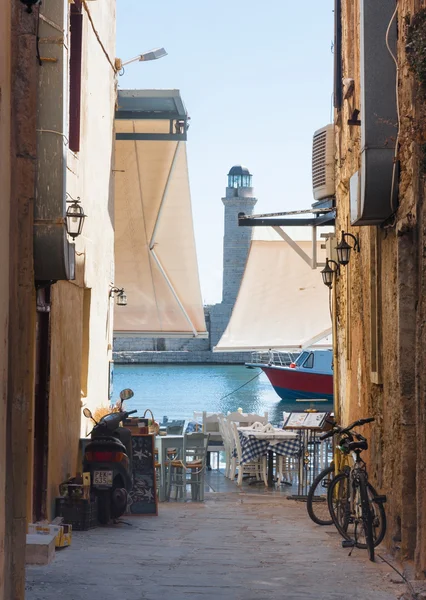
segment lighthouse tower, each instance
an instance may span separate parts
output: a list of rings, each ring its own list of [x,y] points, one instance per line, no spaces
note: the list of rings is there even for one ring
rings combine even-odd
[[[251,227],[238,227],[238,214],[243,213],[250,216],[257,201],[253,194],[252,175],[246,167],[239,165],[231,168],[228,174],[228,184],[226,190],[226,195],[222,199],[225,208],[224,221],[223,260],[223,281],[222,302],[210,308],[210,347],[213,348],[219,340],[227,326],[237,297],[246,263],[251,240],[252,231]]]
[[[257,200],[253,195],[252,176],[246,167],[239,165],[231,168],[228,174],[228,185],[226,189],[226,195],[222,200],[225,207],[224,224],[223,257],[223,282],[222,303],[233,307],[237,296],[244,271],[250,244],[252,231],[250,227],[238,227],[238,217],[240,213],[251,215]]]

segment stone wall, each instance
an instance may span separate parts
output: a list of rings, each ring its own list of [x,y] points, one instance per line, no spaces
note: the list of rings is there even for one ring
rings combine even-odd
[[[115,336],[113,344],[114,352],[154,352],[197,352],[208,351],[210,347],[209,339],[193,338],[158,338]]]
[[[0,196],[0,209],[2,216],[0,223],[0,254],[2,258],[0,265],[0,342],[2,351],[0,353],[0,599],[5,598],[5,570],[6,494],[6,467],[7,463],[6,446],[7,423],[8,359],[9,287],[9,227],[11,180],[11,121],[10,117],[11,105],[11,3],[7,0],[0,0],[0,5],[2,17],[0,21],[0,38],[2,42],[2,51],[0,55],[0,157],[0,188],[2,192]]]
[[[343,77],[355,79],[354,95],[344,101],[342,110],[336,113],[337,237],[342,229],[359,235],[361,252],[352,255],[349,265],[341,269],[336,285],[337,304],[334,311],[337,327],[336,346],[338,362],[336,390],[342,422],[347,423],[359,417],[375,416],[375,423],[362,429],[370,441],[368,460],[372,482],[387,496],[388,531],[386,541],[389,547],[403,559],[416,559],[417,575],[423,577],[426,571],[426,473],[425,464],[426,436],[425,319],[426,315],[425,294],[426,268],[425,243],[424,180],[419,167],[425,137],[422,130],[424,118],[424,96],[408,67],[405,49],[407,26],[414,13],[425,3],[411,0],[401,0],[398,4],[398,44],[400,121],[399,150],[400,169],[399,206],[395,214],[381,226],[349,227],[349,179],[360,167],[360,128],[348,125],[353,109],[360,107],[359,29],[359,0],[342,3]]]
[[[128,351],[114,352],[114,359],[115,363],[156,364],[243,364],[250,361],[250,353],[214,353],[209,350],[205,351],[186,351],[181,352],[177,351],[152,352],[148,351]]]

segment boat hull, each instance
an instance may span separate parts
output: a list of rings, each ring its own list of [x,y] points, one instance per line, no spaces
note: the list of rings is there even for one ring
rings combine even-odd
[[[321,373],[307,373],[304,371],[286,367],[263,365],[257,365],[261,367],[271,383],[275,391],[286,404],[290,406],[293,410],[304,410],[308,408],[314,408],[320,411],[333,411],[333,375]]]

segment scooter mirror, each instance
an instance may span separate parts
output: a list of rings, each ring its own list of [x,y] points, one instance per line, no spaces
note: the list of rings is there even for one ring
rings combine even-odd
[[[93,420],[93,417],[91,412],[90,409],[86,408],[84,408],[83,411],[84,416]]]
[[[120,393],[120,397],[122,401],[127,400],[133,397],[134,396],[134,392],[130,389],[129,388],[122,390]]]

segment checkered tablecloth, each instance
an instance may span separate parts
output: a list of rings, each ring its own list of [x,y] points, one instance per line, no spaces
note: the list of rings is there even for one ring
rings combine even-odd
[[[202,430],[202,424],[197,422],[193,420],[192,420],[188,422],[185,431],[185,433],[201,432]]]
[[[277,454],[295,457],[299,456],[301,451],[301,439],[300,435],[294,439],[282,441],[262,439],[257,438],[253,435],[246,436],[241,432],[239,432],[242,454],[241,465],[255,460],[264,455],[270,450]]]

